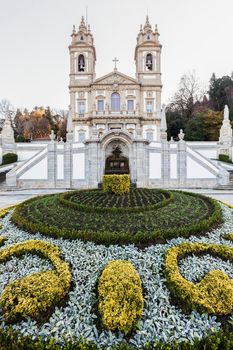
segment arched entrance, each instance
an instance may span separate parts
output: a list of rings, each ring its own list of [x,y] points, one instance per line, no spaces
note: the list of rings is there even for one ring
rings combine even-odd
[[[105,167],[105,174],[129,174],[129,161],[128,157],[123,156],[122,152],[121,147],[120,145],[114,145],[113,148],[112,153],[106,158]]]

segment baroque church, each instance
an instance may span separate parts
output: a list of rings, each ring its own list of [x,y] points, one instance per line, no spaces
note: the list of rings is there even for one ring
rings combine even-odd
[[[153,28],[147,15],[144,27],[141,25],[140,30],[137,36],[134,56],[136,77],[131,77],[117,70],[117,59],[113,60],[115,64],[114,70],[102,77],[96,77],[95,69],[97,58],[93,36],[83,17],[77,31],[74,25],[69,48],[70,58],[70,81],[69,85],[70,99],[70,108],[67,126],[67,135],[66,142],[57,141],[53,131],[50,136],[51,141],[46,144],[40,144],[36,143],[26,144],[15,143],[10,128],[10,122],[6,120],[0,140],[0,150],[3,154],[11,150],[18,155],[19,164],[8,173],[6,179],[7,186],[12,187],[35,188],[97,188],[101,183],[103,174],[130,174],[131,182],[139,187],[182,188],[210,188],[227,185],[230,180],[230,174],[228,170],[212,160],[217,158],[221,144],[224,153],[231,152],[232,142],[232,132],[229,125],[229,114],[226,109],[224,116],[224,126],[228,131],[228,140],[223,137],[222,142],[194,144],[185,142],[183,130],[179,131],[179,141],[167,140],[165,106],[161,106],[161,93],[162,89],[161,74],[161,46],[157,25]]]
[[[70,52],[70,95],[71,117],[67,132],[73,133],[74,142],[87,142],[89,151],[88,159],[98,156],[93,166],[98,168],[99,173],[98,180],[99,182],[103,173],[108,174],[114,173],[121,174],[130,172],[133,181],[137,181],[140,170],[146,168],[146,161],[145,146],[151,142],[160,140],[161,110],[161,70],[160,63],[161,47],[157,26],[153,29],[147,16],[145,25],[141,28],[137,38],[137,43],[135,50],[136,78],[130,77],[118,71],[116,65],[116,58],[114,71],[102,77],[96,79],[95,69],[96,59],[96,51],[92,34],[89,27],[87,28],[83,17],[77,33],[74,26],[72,37],[72,42],[69,48]],[[97,169],[91,169],[95,173]]]

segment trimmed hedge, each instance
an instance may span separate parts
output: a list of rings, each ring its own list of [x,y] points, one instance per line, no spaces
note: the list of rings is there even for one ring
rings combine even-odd
[[[86,342],[82,339],[75,341],[65,341],[64,345],[60,346],[52,339],[46,342],[39,338],[33,340],[30,336],[24,337],[10,328],[7,330],[0,329],[0,350],[98,350],[98,347],[92,343]],[[233,349],[233,333],[231,327],[229,327],[224,331],[222,330],[215,332],[200,340],[196,338],[193,343],[188,343],[184,342],[178,343],[174,341],[170,344],[164,344],[160,342],[155,344],[149,343],[141,349],[144,350],[229,350]],[[112,350],[136,350],[125,342],[120,345],[112,348]],[[101,350],[110,348],[109,347],[101,348]]]
[[[201,220],[199,222],[189,226],[174,227],[163,229],[157,229],[149,234],[140,231],[134,234],[127,232],[116,232],[102,231],[100,232],[92,230],[78,230],[61,227],[44,225],[43,222],[30,222],[25,215],[25,210],[29,204],[38,199],[38,198],[32,198],[18,205],[12,215],[12,221],[21,228],[30,232],[35,233],[39,232],[43,234],[57,238],[74,239],[80,239],[84,241],[92,241],[98,244],[124,244],[128,243],[141,244],[146,244],[155,243],[159,241],[160,243],[164,242],[168,239],[181,236],[184,237],[188,237],[194,234],[203,233],[210,229],[213,225],[222,221],[222,213],[220,204],[214,199],[197,194],[188,192],[176,191],[195,197],[204,198],[206,205],[212,206],[212,212],[209,217]],[[44,198],[51,196],[47,195],[39,198]]]
[[[219,161],[226,162],[227,163],[231,163],[232,165],[232,162],[228,155],[220,154],[219,157]]]
[[[0,251],[0,263],[7,262],[12,256],[21,256],[27,253],[36,254],[46,259],[49,259],[54,266],[55,270],[38,273],[33,274],[21,279],[13,281],[6,286],[0,298],[0,306],[2,309],[6,322],[11,323],[30,317],[34,319],[40,319],[41,315],[51,308],[55,306],[55,304],[64,298],[70,289],[71,281],[71,275],[68,264],[60,259],[60,252],[58,248],[49,243],[37,240],[30,240],[22,243],[16,244],[6,248]]]
[[[189,310],[199,309],[202,311],[219,315],[229,315],[233,310],[233,280],[230,279],[226,273],[218,270],[212,270],[197,284],[191,282],[185,279],[180,273],[178,263],[181,258],[189,254],[209,254],[228,260],[233,261],[233,248],[224,245],[197,243],[183,243],[170,249],[166,252],[165,259],[165,275],[168,283],[168,287],[171,291],[174,297],[179,299],[184,306],[185,309]]]
[[[107,329],[112,331],[117,330],[124,332],[126,334],[133,330],[137,322],[142,316],[144,302],[142,292],[141,280],[139,275],[132,264],[128,261],[118,260],[114,260],[109,262],[101,274],[98,285],[98,299],[99,303],[98,306],[100,315],[101,315],[103,324]]]
[[[63,193],[59,195],[59,202],[63,205],[79,211],[86,212],[98,212],[103,213],[108,212],[117,213],[115,214],[122,212],[139,212],[147,210],[156,210],[156,209],[164,207],[169,204],[174,200],[174,196],[171,192],[164,190],[158,190],[164,197],[164,199],[152,205],[137,207],[104,207],[92,206],[81,204],[75,202],[70,199],[77,191],[67,192]],[[81,192],[87,191],[89,192],[90,190],[81,190],[83,191],[78,191]],[[98,191],[99,193],[99,190],[91,190],[93,191]]]
[[[112,192],[117,195],[122,195],[128,193],[130,189],[130,175],[103,175],[102,180],[103,190]]]
[[[6,153],[8,154],[4,154],[2,158],[2,165],[9,164],[16,162],[17,162],[18,157],[17,154],[13,153]]]

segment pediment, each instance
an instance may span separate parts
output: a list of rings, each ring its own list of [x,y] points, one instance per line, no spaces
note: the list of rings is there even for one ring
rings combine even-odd
[[[95,80],[93,84],[94,85],[105,85],[122,84],[134,84],[132,85],[138,84],[137,80],[119,72],[112,72],[108,74]]]

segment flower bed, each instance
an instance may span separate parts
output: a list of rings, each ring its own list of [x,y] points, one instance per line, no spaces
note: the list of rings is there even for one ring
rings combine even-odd
[[[182,236],[187,237],[193,234],[198,234],[203,233],[210,229],[214,224],[221,222],[221,209],[219,205],[215,200],[199,195],[174,191],[172,193],[175,200],[164,207],[146,211],[132,212],[118,212],[117,208],[115,212],[85,212],[77,210],[68,206],[66,207],[59,202],[59,195],[53,195],[30,199],[17,207],[11,219],[20,227],[26,230],[34,233],[39,232],[54,237],[62,237],[70,239],[81,239],[85,241],[94,241],[95,243],[114,244],[127,244],[132,243],[145,245],[160,242],[166,242],[166,239]]]
[[[172,192],[161,190],[139,189],[132,189],[128,194],[120,196],[115,195],[110,193],[97,190],[84,190],[64,193],[59,196],[59,201],[64,205],[76,209],[80,211],[89,212],[111,212],[116,213],[123,212],[140,212],[146,210],[152,210],[160,208],[165,206],[172,202],[174,199]]]
[[[224,238],[232,230],[233,222],[232,209],[223,206],[224,224],[220,227],[213,229],[204,237],[176,238],[163,245],[154,245],[141,250],[131,245],[106,247],[89,242],[85,243],[78,240],[71,241],[60,239],[47,238],[37,233],[32,235],[14,226],[10,221],[11,212],[3,220],[3,227],[2,232],[8,239],[5,243],[5,247],[11,246],[16,243],[24,242],[33,238],[58,246],[62,252],[62,257],[72,268],[73,288],[70,292],[66,305],[55,309],[48,322],[41,324],[29,319],[14,324],[14,332],[18,332],[24,336],[30,336],[30,342],[33,342],[32,338],[42,337],[38,344],[44,344],[54,337],[56,344],[65,349],[65,343],[68,349],[93,349],[107,348],[132,349],[144,348],[149,349],[165,349],[166,343],[166,349],[201,349],[205,346],[211,349],[212,344],[217,349],[226,349],[233,343],[230,328],[221,332],[221,320],[210,314],[195,310],[184,314],[183,309],[174,304],[164,278],[164,256],[169,249],[185,242],[193,243],[226,245],[231,248],[233,244]],[[99,327],[95,305],[98,303],[98,293],[96,293],[96,286],[103,270],[111,260],[125,260],[131,262],[140,276],[144,290],[144,306],[142,318],[138,323],[137,330],[128,336],[121,332],[108,331]],[[9,284],[9,271],[15,270],[9,260],[6,270],[1,272],[0,292],[2,283]],[[0,315],[0,328],[4,329],[5,339],[9,339],[6,331],[11,332],[4,322],[4,315]],[[212,260],[207,259],[204,263],[205,268],[212,269]],[[20,275],[20,270],[24,270],[24,266],[19,259],[16,263],[22,268],[15,271]],[[221,260],[218,265],[223,269],[228,262]],[[25,256],[29,264],[31,260],[31,256]],[[190,267],[195,273],[196,269],[194,259],[194,266]],[[224,322],[231,320],[231,313]],[[48,264],[48,271],[52,267]],[[49,349],[56,348],[52,345]],[[22,345],[26,341],[22,339]],[[84,346],[83,342],[89,342]],[[210,331],[213,335],[208,336]],[[215,269],[219,266],[215,265]]]

